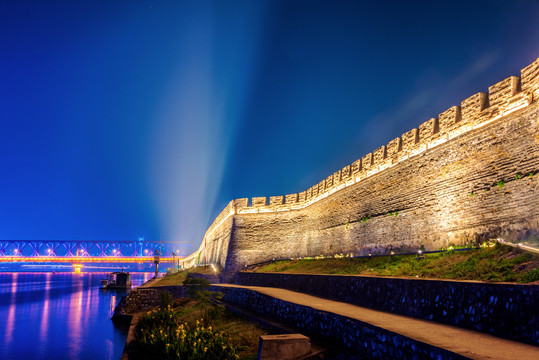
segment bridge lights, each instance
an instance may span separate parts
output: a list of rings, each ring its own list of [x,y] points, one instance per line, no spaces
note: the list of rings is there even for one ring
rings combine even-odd
[[[148,249],[145,249],[144,252],[146,256],[148,253]]]
[[[116,249],[114,249],[112,250],[114,257],[116,254]]]

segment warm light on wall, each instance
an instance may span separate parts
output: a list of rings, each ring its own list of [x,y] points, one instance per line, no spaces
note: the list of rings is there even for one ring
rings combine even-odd
[[[413,129],[353,163],[336,172],[312,187],[298,194],[291,194],[284,196],[273,196],[269,198],[269,205],[265,205],[267,198],[263,197],[252,198],[253,205],[247,207],[248,199],[233,200],[227,206],[217,217],[207,230],[202,243],[197,252],[185,259],[193,259],[205,247],[204,245],[218,228],[233,215],[238,214],[272,213],[303,209],[341,190],[354,185],[372,176],[414,157],[418,156],[451,140],[473,130],[481,128],[501,118],[530,105],[538,92],[539,82],[539,76],[535,75],[539,64],[539,58],[536,61],[521,71],[522,77],[511,77],[489,87],[489,93],[478,93],[462,101],[459,106],[455,106],[445,111],[437,118],[432,118]]]

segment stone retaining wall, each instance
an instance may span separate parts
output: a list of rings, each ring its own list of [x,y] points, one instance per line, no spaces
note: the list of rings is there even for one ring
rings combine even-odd
[[[161,293],[165,291],[171,293],[174,299],[184,296],[184,288],[181,286],[162,286],[164,287],[146,288],[137,288],[130,291],[126,296],[121,299],[114,312],[112,319],[119,319],[125,315],[132,314],[142,311],[148,310],[161,304]]]
[[[323,339],[326,343],[330,342],[335,345],[344,346],[352,350],[364,359],[467,359],[460,355],[406,337],[350,318],[273,298],[248,289],[221,287],[217,285],[211,288],[215,291],[219,291],[225,294],[223,300],[255,313],[270,317],[278,321],[290,326],[315,339]]]
[[[276,287],[307,293],[375,309],[458,326],[539,346],[539,285],[496,284],[466,281],[455,281],[387,278],[358,276],[290,274],[239,272],[235,278],[235,282],[242,285]]]

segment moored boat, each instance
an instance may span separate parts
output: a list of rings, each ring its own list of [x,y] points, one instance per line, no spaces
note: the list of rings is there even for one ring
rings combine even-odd
[[[130,289],[132,285],[131,280],[131,276],[129,272],[125,272],[121,271],[122,272],[113,272],[109,274],[109,279],[105,279],[101,280],[101,285],[102,285],[101,289]]]

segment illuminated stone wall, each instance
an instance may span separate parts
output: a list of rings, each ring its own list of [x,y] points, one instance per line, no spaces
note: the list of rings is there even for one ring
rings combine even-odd
[[[267,198],[239,199],[231,201],[208,229],[198,251],[186,259],[186,265],[204,261],[219,264],[231,273],[247,265],[275,258],[301,257],[345,253],[359,254],[414,250],[423,245],[427,250],[500,236],[521,238],[538,233],[539,225],[539,175],[531,175],[539,170],[539,59],[521,71],[521,78],[512,76],[490,87],[488,93],[478,93],[406,133],[342,169],[301,193]]]

